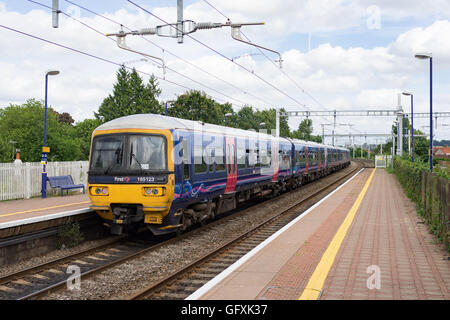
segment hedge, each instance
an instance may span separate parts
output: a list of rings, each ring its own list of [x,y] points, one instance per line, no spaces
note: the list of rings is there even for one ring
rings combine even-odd
[[[438,170],[432,173],[429,172],[429,168],[427,163],[417,162],[413,163],[409,160],[402,159],[397,157],[394,161],[394,171],[399,181],[403,187],[408,197],[417,204],[419,214],[425,219],[431,230],[446,247],[450,252],[450,227],[449,223],[450,219],[450,208],[449,204],[450,196],[450,183],[448,173],[444,171]]]

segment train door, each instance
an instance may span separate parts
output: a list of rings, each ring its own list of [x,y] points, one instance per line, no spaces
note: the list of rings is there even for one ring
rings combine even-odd
[[[308,173],[309,165],[308,147],[309,146],[305,146],[305,172]]]
[[[227,176],[227,181],[226,186],[225,193],[234,192],[237,182],[237,168],[236,153],[236,149],[235,138],[229,137],[225,137],[226,166]]]
[[[318,168],[320,171],[321,167],[321,150],[319,146],[318,149],[318,153],[317,151],[318,157]]]
[[[183,199],[189,198],[192,190],[191,177],[190,169],[192,161],[191,157],[191,153],[189,140],[189,136],[184,136],[180,138],[180,151],[179,156],[181,157],[180,170],[181,168],[180,177],[180,198],[185,198]]]
[[[279,170],[279,142],[278,140],[274,141],[272,139],[272,147],[271,145],[272,151],[271,149],[271,154],[272,160],[271,158],[273,170],[272,182],[274,182],[278,180]]]

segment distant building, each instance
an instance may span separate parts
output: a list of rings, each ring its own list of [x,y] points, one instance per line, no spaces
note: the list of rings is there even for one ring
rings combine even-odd
[[[450,148],[447,144],[444,148],[444,146],[439,146],[433,147],[433,157],[438,158],[445,158],[450,159]]]

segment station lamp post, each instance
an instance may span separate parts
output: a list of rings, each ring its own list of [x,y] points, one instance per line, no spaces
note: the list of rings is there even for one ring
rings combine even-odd
[[[259,122],[259,130],[263,129],[265,127],[266,123],[265,122],[261,122],[260,124]]]
[[[406,96],[410,96],[411,98],[411,161],[414,162],[414,135],[413,118],[413,94],[409,92],[403,92],[402,94]]]
[[[433,131],[432,104],[432,54],[430,53],[417,53],[416,55],[415,53],[415,58],[424,60],[429,58],[430,62],[430,139],[429,154],[430,172],[434,171],[433,170]]]
[[[232,113],[228,113],[226,114],[225,115],[225,126],[227,126],[227,117],[232,116]]]
[[[42,198],[46,198],[47,183],[47,174],[46,170],[47,158],[47,153],[49,152],[49,148],[47,146],[47,102],[48,76],[51,75],[55,75],[59,74],[59,70],[50,70],[46,72],[45,79],[45,100],[44,123],[44,144],[42,149],[41,158],[41,163],[43,164],[43,168],[41,186],[41,196]]]

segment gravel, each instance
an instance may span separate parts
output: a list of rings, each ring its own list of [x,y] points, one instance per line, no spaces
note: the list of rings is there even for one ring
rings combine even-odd
[[[60,300],[77,299],[83,300],[88,299],[123,299],[135,292],[187,265],[215,248],[219,247],[236,236],[248,230],[272,216],[277,212],[295,203],[307,193],[322,187],[353,169],[356,165],[352,163],[349,167],[311,184],[306,185],[296,190],[277,197],[275,201],[266,201],[238,212],[228,218],[224,219],[224,223],[207,229],[201,232],[191,232],[193,235],[143,255],[138,258],[111,268],[86,279],[81,279],[81,290],[60,290],[43,297],[43,299],[56,299]],[[306,204],[302,211],[306,210]]]
[[[77,253],[88,249],[96,247],[109,241],[111,237],[107,237],[102,239],[86,241],[75,247],[56,250],[44,255],[31,258],[11,264],[0,267],[0,278],[11,273],[16,272],[57,259],[63,258]]]

